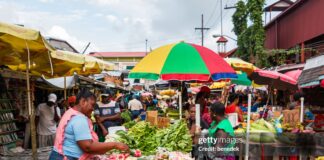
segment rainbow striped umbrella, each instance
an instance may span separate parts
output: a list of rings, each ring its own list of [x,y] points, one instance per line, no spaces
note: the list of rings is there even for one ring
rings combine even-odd
[[[160,78],[163,80],[171,80],[188,81],[192,80],[203,81],[211,81],[209,80],[217,81],[223,79],[233,78],[237,78],[236,72],[234,70],[224,59],[210,49],[198,45],[182,42],[166,45],[156,49],[150,53],[135,66],[131,71],[128,78],[140,78],[147,79],[156,80]]]

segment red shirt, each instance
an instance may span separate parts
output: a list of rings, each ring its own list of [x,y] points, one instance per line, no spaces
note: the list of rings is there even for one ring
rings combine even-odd
[[[239,115],[237,116],[242,115],[243,115],[243,111],[236,105],[234,104],[232,104],[228,106],[225,108],[225,114],[236,113]],[[239,118],[241,117],[238,117],[239,120],[237,121],[241,122],[244,120]],[[239,108],[237,113],[236,111],[237,106],[238,107]]]

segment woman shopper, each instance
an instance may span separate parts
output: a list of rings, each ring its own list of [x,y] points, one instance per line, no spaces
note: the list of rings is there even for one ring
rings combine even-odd
[[[232,126],[230,122],[225,116],[225,107],[222,103],[218,102],[212,104],[210,110],[211,117],[213,121],[209,129],[209,137],[217,140],[216,143],[208,143],[209,147],[220,148],[224,151],[219,151],[215,152],[211,151],[212,152],[208,152],[208,157],[213,160],[217,159],[226,160],[234,160],[235,158],[233,151],[231,151],[235,145],[234,135],[234,131]],[[234,139],[229,141],[228,142],[229,139]]]
[[[87,90],[81,90],[76,99],[76,105],[66,111],[61,120],[57,129],[53,150],[49,158],[51,160],[61,160],[65,159],[72,160],[76,160],[78,159],[83,160],[91,158],[95,154],[103,154],[110,150],[115,149],[127,152],[129,152],[129,147],[122,143],[108,142],[110,143],[102,143],[98,142],[98,137],[93,130],[92,123],[90,119],[91,114],[94,108],[96,98],[94,94]]]

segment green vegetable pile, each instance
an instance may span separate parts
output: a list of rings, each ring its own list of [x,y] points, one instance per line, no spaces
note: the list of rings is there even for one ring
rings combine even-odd
[[[128,122],[123,124],[124,127],[128,129],[132,127],[137,123],[133,120],[134,121],[130,121]]]
[[[124,121],[126,123],[130,121],[131,121],[131,112],[127,110],[125,112],[124,110],[121,114],[121,117]]]
[[[148,122],[141,121],[136,124],[131,128],[129,129],[128,133],[124,132],[118,132],[116,133],[120,138],[117,140],[128,145],[132,149],[138,149],[142,151],[143,155],[151,155],[155,154],[158,147],[163,147],[170,151],[175,151],[190,152],[192,148],[192,140],[189,131],[185,122],[184,121],[180,121],[175,124],[169,126],[168,128],[160,129],[154,126],[151,126]]]
[[[167,149],[170,151],[177,151],[190,152],[192,149],[192,139],[189,133],[189,131],[185,122],[186,121],[180,121],[168,127],[169,128],[164,129],[160,129],[155,136],[156,143],[161,145],[159,146]]]
[[[143,121],[136,123],[132,128],[129,129],[128,133],[124,132],[117,132],[116,134],[121,137],[117,140],[126,144],[131,148],[129,149],[137,149],[141,150],[144,155],[150,155],[154,154],[157,147],[157,145],[154,140],[154,135],[156,134],[157,128],[152,126],[148,123]]]

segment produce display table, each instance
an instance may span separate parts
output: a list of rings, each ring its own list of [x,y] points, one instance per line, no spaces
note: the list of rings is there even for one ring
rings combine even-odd
[[[266,160],[267,159],[273,159],[274,151],[275,150],[273,146],[276,143],[263,143],[251,142],[250,140],[249,145],[249,158],[256,159]],[[239,152],[238,152],[234,154],[239,155],[240,159],[244,159],[245,147],[246,142],[247,141],[243,140],[243,143],[239,143],[235,145],[238,147],[239,147]]]
[[[14,153],[8,152],[0,154],[1,160],[32,160],[32,150],[30,149],[28,149],[20,153]],[[48,160],[53,147],[42,147],[37,149],[37,159],[40,160]]]

